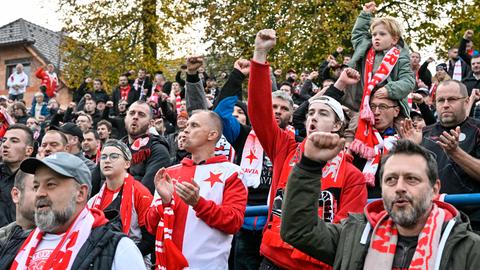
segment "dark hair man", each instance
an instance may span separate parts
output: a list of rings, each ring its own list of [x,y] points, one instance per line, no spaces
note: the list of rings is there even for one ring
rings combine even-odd
[[[438,123],[428,126],[422,132],[412,127],[408,121],[404,123],[403,131],[406,137],[423,146],[435,154],[438,165],[441,187],[440,192],[449,194],[470,193],[475,193],[480,192],[480,121],[469,117],[466,107],[469,102],[469,98],[466,87],[463,83],[452,80],[441,82],[438,86],[435,98],[436,109],[438,117]],[[469,215],[472,227],[476,231],[480,231],[480,207],[476,206],[463,206],[459,209]]]
[[[128,135],[121,140],[128,145],[132,153],[132,159],[129,173],[136,179],[142,182],[150,191],[153,195],[155,188],[153,181],[156,173],[160,168],[170,166],[170,158],[168,150],[168,145],[164,138],[157,136],[148,133],[149,126],[153,116],[149,105],[143,101],[136,101],[129,107],[125,120],[125,125]]]
[[[22,124],[14,124],[8,128],[1,142],[0,151],[2,159],[0,166],[1,173],[0,176],[0,227],[5,226],[15,220],[15,206],[11,196],[11,191],[14,184],[15,175],[19,168],[22,161],[27,158],[30,157],[34,150],[33,143],[33,135],[31,130],[26,126]]]
[[[16,216],[15,221],[4,227],[0,228],[0,269],[9,269],[10,266],[23,243],[35,226],[34,214],[35,204],[35,193],[33,189],[33,181],[34,175],[32,174],[25,173],[20,170],[16,173],[14,185],[11,191],[12,198],[16,208]]]
[[[281,236],[288,243],[317,259],[326,261],[336,269],[474,269],[480,268],[480,257],[475,255],[480,246],[480,237],[469,230],[469,224],[452,205],[434,200],[439,194],[440,187],[435,157],[425,149],[407,140],[399,140],[396,145],[383,159],[381,173],[382,199],[372,202],[366,206],[365,213],[351,215],[341,224],[330,224],[316,217],[316,206],[322,182],[317,180],[321,175],[321,169],[331,157],[335,156],[344,146],[345,141],[337,135],[318,132],[311,134],[307,139],[304,155],[293,170],[287,186],[288,190],[283,208],[284,216],[281,227]]]

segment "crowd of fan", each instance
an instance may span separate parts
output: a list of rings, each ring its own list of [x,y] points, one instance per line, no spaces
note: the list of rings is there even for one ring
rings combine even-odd
[[[453,206],[443,201],[445,194],[480,193],[480,56],[473,46],[473,31],[466,30],[458,47],[449,48],[447,62],[437,64],[434,77],[428,69],[434,58],[422,62],[420,53],[412,52],[403,39],[398,21],[389,17],[373,17],[376,6],[372,2],[365,4],[352,31],[353,55],[346,55],[341,46],[313,71],[303,71],[272,69],[267,60],[269,51],[276,45],[275,30],[263,29],[256,35],[253,59],[237,59],[230,74],[222,74],[222,83],[206,73],[202,57],[188,57],[171,83],[161,72],[148,74],[147,70],[130,71],[120,76],[118,84],[109,94],[100,79],[86,78],[74,92],[72,102],[62,107],[56,99],[57,78],[52,64],[35,72],[42,85],[31,103],[23,98],[28,79],[19,64],[9,80],[9,97],[0,97],[1,174],[0,185],[0,269],[366,269],[477,269],[480,265],[480,205]],[[246,206],[268,206],[268,215],[245,216]],[[248,101],[244,102],[243,82],[248,78]]]

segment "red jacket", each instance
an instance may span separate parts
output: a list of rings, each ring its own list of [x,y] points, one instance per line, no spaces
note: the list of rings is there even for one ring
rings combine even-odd
[[[294,164],[303,152],[303,143],[299,144],[286,132],[279,128],[275,120],[272,107],[271,88],[269,65],[251,61],[251,67],[249,85],[248,113],[254,130],[265,151],[266,155],[270,157],[274,166],[270,193],[269,214],[268,223],[265,229],[260,250],[262,254],[278,266],[287,269],[331,269],[331,267],[295,249],[280,239],[281,205],[289,173]],[[334,211],[333,222],[338,222],[347,216],[349,212],[361,213],[367,202],[367,190],[363,174],[351,164],[352,157],[347,157],[341,186],[337,187],[333,186],[329,187],[324,186],[323,198],[319,198],[323,203],[330,201]],[[325,218],[323,209],[319,209],[319,216]],[[333,201],[327,198],[333,196]]]
[[[247,190],[239,177],[240,167],[228,161],[225,156],[214,156],[199,166],[186,157],[180,164],[168,168],[167,173],[178,182],[190,182],[195,181],[200,187],[200,199],[195,207],[191,207],[182,201],[175,192],[174,223],[172,237],[173,242],[187,260],[191,268],[214,269],[228,269],[228,257],[231,247],[231,241],[235,233],[239,231],[242,225],[247,201]],[[149,232],[155,235],[158,224],[163,215],[163,206],[154,204],[147,210],[146,227]],[[159,199],[157,193],[155,199]]]
[[[41,79],[41,85],[46,87],[46,93],[49,98],[53,97],[55,93],[55,91],[57,87],[58,81],[58,79],[55,74],[55,76],[50,76],[47,71],[46,71],[41,67],[35,72],[35,76],[40,79]]]

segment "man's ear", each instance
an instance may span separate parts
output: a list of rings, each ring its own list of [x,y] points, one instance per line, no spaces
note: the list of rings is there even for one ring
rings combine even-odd
[[[210,131],[207,138],[210,141],[215,140],[215,141],[221,136],[217,130],[214,129]]]
[[[439,179],[438,178],[433,186],[434,198],[436,198],[440,193],[441,183]]]
[[[78,194],[76,196],[76,202],[79,203],[87,202],[88,200],[88,196],[89,196],[88,192],[89,190],[87,185],[85,184],[81,184],[78,190]]]
[[[28,159],[29,156],[30,158],[34,150],[34,147],[30,146],[26,146],[26,150],[25,155]]]
[[[12,199],[15,204],[18,204],[20,200],[21,191],[16,187],[13,187],[11,191],[11,193]]]
[[[395,112],[395,118],[398,117],[399,113],[400,115],[400,106],[402,105],[400,105],[394,108]]]
[[[342,121],[336,121],[334,124],[333,128],[332,133],[338,132],[342,127],[343,123]]]

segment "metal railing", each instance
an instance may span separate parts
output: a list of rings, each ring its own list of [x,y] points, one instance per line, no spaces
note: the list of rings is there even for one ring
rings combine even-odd
[[[445,195],[444,201],[451,204],[455,206],[478,205],[480,206],[480,193],[473,193],[471,194],[459,194]],[[246,217],[259,216],[268,216],[268,205],[261,205],[259,206],[247,206],[245,214]],[[375,199],[369,199],[368,202],[380,199],[379,197]]]

